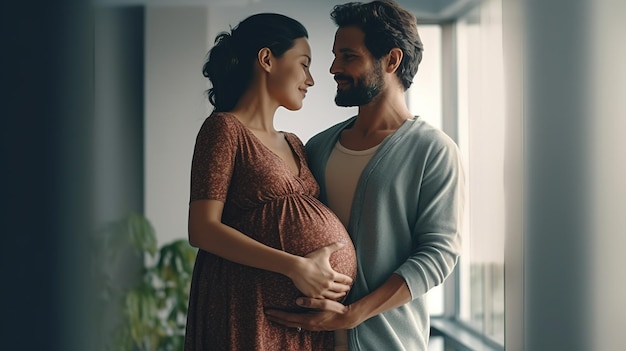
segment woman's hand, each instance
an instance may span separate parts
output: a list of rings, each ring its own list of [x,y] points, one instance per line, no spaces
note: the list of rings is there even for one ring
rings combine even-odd
[[[335,300],[339,300],[343,298],[349,290],[353,280],[348,276],[335,271],[330,264],[330,258],[331,254],[345,246],[346,242],[337,242],[321,248],[306,255],[291,269],[287,275],[294,283],[297,288],[306,296],[316,298],[323,298]]]

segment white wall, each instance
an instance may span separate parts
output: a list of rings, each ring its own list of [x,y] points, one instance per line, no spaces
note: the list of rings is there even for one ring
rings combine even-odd
[[[156,229],[158,243],[162,244],[187,235],[186,222],[189,191],[189,174],[191,158],[196,133],[206,113],[206,105],[204,95],[205,83],[201,71],[207,40],[207,20],[206,9],[202,7],[146,7],[145,56],[145,213]]]
[[[261,12],[277,12],[296,18],[308,28],[313,57],[311,70],[316,85],[310,89],[302,109],[295,112],[279,109],[276,116],[275,124],[277,129],[294,132],[304,141],[325,128],[356,113],[356,108],[339,108],[333,102],[336,87],[329,70],[333,57],[331,52],[335,28],[329,16],[331,6],[323,2],[301,2],[297,4],[286,1],[282,3],[274,2],[270,6],[254,3],[244,7],[227,5],[187,6],[147,6],[146,11],[145,148],[145,214],[155,227],[159,244],[186,237],[190,165],[196,134],[202,122],[211,110],[206,98],[207,81],[202,75],[201,70],[206,54],[218,33],[232,27],[251,14]]]

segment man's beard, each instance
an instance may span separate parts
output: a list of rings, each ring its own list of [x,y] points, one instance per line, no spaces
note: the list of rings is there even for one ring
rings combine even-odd
[[[349,88],[342,90],[338,90],[335,99],[336,105],[344,107],[367,105],[370,102],[379,94],[383,87],[384,83],[382,75],[382,68],[380,62],[377,62],[372,72],[369,73],[364,76],[357,77],[355,80],[350,77],[337,74],[336,78],[347,80],[352,80],[351,86]]]

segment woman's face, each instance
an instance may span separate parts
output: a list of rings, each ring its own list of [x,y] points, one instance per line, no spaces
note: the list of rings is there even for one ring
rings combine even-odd
[[[314,81],[310,73],[309,68],[311,61],[311,50],[307,39],[303,37],[295,40],[292,48],[288,50],[279,58],[275,58],[276,65],[272,69],[269,75],[268,82],[268,87],[270,95],[282,106],[290,110],[297,110],[301,108],[303,100],[309,87],[314,85]]]

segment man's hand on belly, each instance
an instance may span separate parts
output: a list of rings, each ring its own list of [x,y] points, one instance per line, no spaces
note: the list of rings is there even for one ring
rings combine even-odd
[[[292,313],[276,310],[267,310],[265,312],[269,320],[293,328],[300,328],[312,331],[326,331],[353,328],[360,323],[353,319],[350,313],[350,306],[346,306],[336,301],[328,299],[302,298],[298,298],[296,303],[300,306],[317,310],[312,312],[302,313]]]

